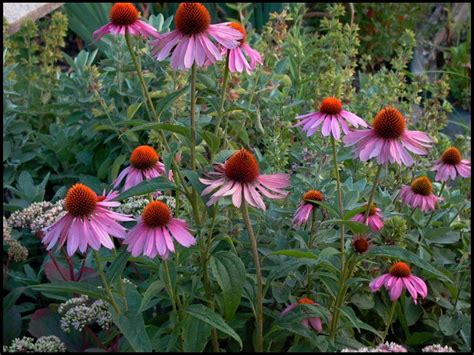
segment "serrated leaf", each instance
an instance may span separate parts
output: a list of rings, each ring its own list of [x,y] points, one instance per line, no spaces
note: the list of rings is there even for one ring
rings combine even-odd
[[[241,350],[243,346],[242,341],[240,337],[224,320],[221,316],[213,311],[209,308],[203,305],[199,304],[189,305],[185,310],[185,312],[192,316],[205,322],[215,328],[230,336],[239,343]]]

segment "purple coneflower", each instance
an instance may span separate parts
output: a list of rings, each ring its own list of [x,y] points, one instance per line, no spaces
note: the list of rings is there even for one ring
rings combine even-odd
[[[439,160],[436,161],[432,169],[433,170],[437,171],[435,178],[436,181],[446,181],[450,179],[455,180],[458,174],[464,178],[467,178],[471,176],[471,162],[466,159],[462,159],[462,155],[458,149],[454,147],[449,147],[451,148],[446,149]]]

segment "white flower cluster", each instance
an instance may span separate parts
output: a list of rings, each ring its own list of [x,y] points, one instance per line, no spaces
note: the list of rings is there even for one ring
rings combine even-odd
[[[64,215],[66,212],[64,209],[64,200],[60,200],[55,203],[45,201],[33,203],[28,207],[20,211],[16,211],[9,217],[8,221],[11,226],[15,228],[26,228],[34,232],[40,231],[42,229],[51,225]]]
[[[455,352],[455,350],[448,346],[443,346],[439,344],[434,344],[424,347],[422,350],[422,352],[439,352],[444,353],[451,352]]]
[[[28,256],[28,250],[17,240],[12,237],[11,233],[12,229],[7,219],[3,216],[3,239],[4,243],[8,246],[8,254],[10,258],[17,262],[26,260]]]
[[[149,199],[147,197],[143,196],[134,196],[125,200],[120,206],[116,208],[116,212],[126,214],[130,214],[134,216],[136,218],[141,214],[145,206],[149,203]]]
[[[13,340],[11,346],[3,346],[3,352],[65,352],[66,348],[60,339],[56,336],[44,336],[37,339],[36,344],[33,338],[29,337],[17,338]]]
[[[124,200],[121,205],[115,209],[116,212],[126,214],[131,214],[136,218],[140,216],[143,211],[144,207],[151,201],[147,195],[143,195],[141,196],[134,196]],[[174,197],[155,194],[155,198],[160,201],[164,203],[174,212],[176,205],[176,200]]]
[[[90,304],[88,296],[82,294],[82,296],[71,299],[60,305],[57,312],[61,315],[61,322],[60,320],[61,328],[66,332],[70,332],[72,327],[80,332],[85,326],[96,322],[102,329],[108,329],[112,322],[112,317],[105,302],[101,300],[97,300]]]
[[[350,349],[346,348],[341,350],[341,352],[361,352],[365,353],[386,352],[407,352],[407,349],[401,345],[397,344],[393,342],[386,342],[382,344],[380,344],[374,348],[369,348],[365,347],[357,349]]]

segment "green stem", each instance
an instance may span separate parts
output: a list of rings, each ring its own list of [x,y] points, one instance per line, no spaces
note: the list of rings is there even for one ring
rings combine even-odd
[[[159,118],[156,113],[151,97],[148,91],[146,83],[137,57],[134,51],[131,43],[131,39],[129,34],[127,30],[125,36],[127,46],[131,55],[132,60],[135,66],[143,91],[143,93],[153,114],[153,118],[158,122],[159,122]]]
[[[343,218],[343,203],[341,185],[339,173],[337,165],[336,145],[334,137],[331,134],[331,142],[333,155],[333,159],[335,171],[337,187],[338,197],[339,210],[341,221]],[[345,260],[345,254],[344,247],[345,249],[344,232],[344,226],[342,223],[340,227],[341,239],[341,270],[345,269],[344,268]]]
[[[336,333],[338,320],[339,320],[340,313],[339,309],[342,305],[344,301],[346,294],[348,288],[346,284],[346,280],[350,279],[353,272],[354,268],[357,263],[357,258],[354,256],[350,258],[346,264],[341,276],[340,284],[334,305],[333,312],[332,311],[333,316],[332,321],[330,327],[330,336],[331,340],[334,340]]]
[[[379,165],[377,170],[370,196],[369,197],[367,208],[365,215],[365,221],[367,221],[375,194],[375,193],[377,186],[379,177],[382,169],[382,165]]]
[[[170,274],[167,262],[167,260],[163,260],[163,265],[165,273],[166,279],[165,281],[168,285],[169,294],[172,304],[173,309],[177,314],[176,299],[175,301],[174,291],[172,286]]]
[[[425,229],[428,226],[432,219],[434,215],[435,211],[436,210],[433,210],[429,218],[424,227]],[[446,181],[443,181],[440,191],[438,195],[438,197],[442,197],[441,196],[446,184]]]
[[[221,122],[223,118],[223,111],[225,99],[228,80],[229,72],[229,59],[230,49],[229,51],[228,49],[225,63],[224,76],[220,101],[217,114],[217,120],[214,133],[218,135],[219,130]]]
[[[313,245],[312,247],[313,242],[316,240],[316,207],[313,207],[312,214],[311,222],[310,233],[308,244],[308,249],[312,249]]]
[[[467,203],[466,203],[459,209],[458,209],[457,213],[455,215],[450,221],[448,224],[448,226],[450,226],[458,216],[461,212],[467,205]]]
[[[124,285],[123,282],[121,275],[119,277],[119,284],[120,292],[124,302],[126,312],[128,309],[128,303],[126,298]],[[112,252],[115,260],[117,257],[117,253],[115,248],[114,249],[113,247]]]
[[[308,249],[312,249],[312,245],[316,238],[316,207],[313,207],[312,214],[311,222],[310,233],[308,244]],[[312,284],[311,265],[307,265],[307,292],[310,293],[311,291]]]
[[[398,301],[394,301],[393,303],[392,301],[392,306],[390,312],[388,321],[384,332],[382,338],[382,343],[384,342],[387,334],[392,323],[393,316],[396,308],[397,302]]]
[[[94,256],[96,261],[99,274],[104,288],[115,311],[120,314],[120,310],[117,304],[116,303],[109,286],[103,270],[101,264],[100,257],[98,251],[94,250],[93,249]]]
[[[196,119],[195,115],[196,93],[195,89],[196,83],[196,64],[193,62],[191,76],[190,78],[191,82],[191,148],[190,146],[191,154],[191,167],[194,172],[196,169],[195,144],[196,146]]]
[[[253,229],[251,225],[247,204],[242,195],[242,204],[241,209],[243,217],[247,230],[251,244],[252,252],[256,270],[256,314],[256,329],[257,333],[255,351],[258,352],[263,352],[263,286],[262,277],[259,258],[257,246],[257,241]]]

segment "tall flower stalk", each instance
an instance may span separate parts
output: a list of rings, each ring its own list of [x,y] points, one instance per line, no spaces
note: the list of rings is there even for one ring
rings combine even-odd
[[[340,177],[338,169],[337,162],[336,145],[334,137],[331,134],[331,141],[333,156],[334,167],[335,171],[337,188],[339,212],[341,220],[343,219],[343,203],[341,186]],[[343,224],[341,224],[340,228],[340,232],[341,238],[340,236],[341,246],[341,272],[344,268],[345,260],[345,256],[344,243],[345,245],[344,235],[345,233]]]
[[[230,50],[227,50],[225,65],[223,82],[220,101],[217,114],[217,120],[214,133],[218,135],[219,130],[223,117],[224,106],[227,88],[229,73],[229,62]],[[226,132],[224,132],[225,136]]]
[[[256,322],[256,341],[255,352],[263,352],[263,286],[262,277],[259,258],[258,253],[256,236],[255,235],[250,221],[247,204],[243,198],[242,203],[241,209],[243,217],[247,230],[251,244],[251,248],[256,270],[255,272],[256,276],[256,308],[255,312]]]
[[[130,54],[138,75],[146,101],[148,104],[149,108],[153,114],[153,118],[159,123],[159,118],[154,107],[151,97],[148,91],[146,83],[142,72],[141,67],[132,45],[130,35],[127,29],[125,36],[126,41]]]

